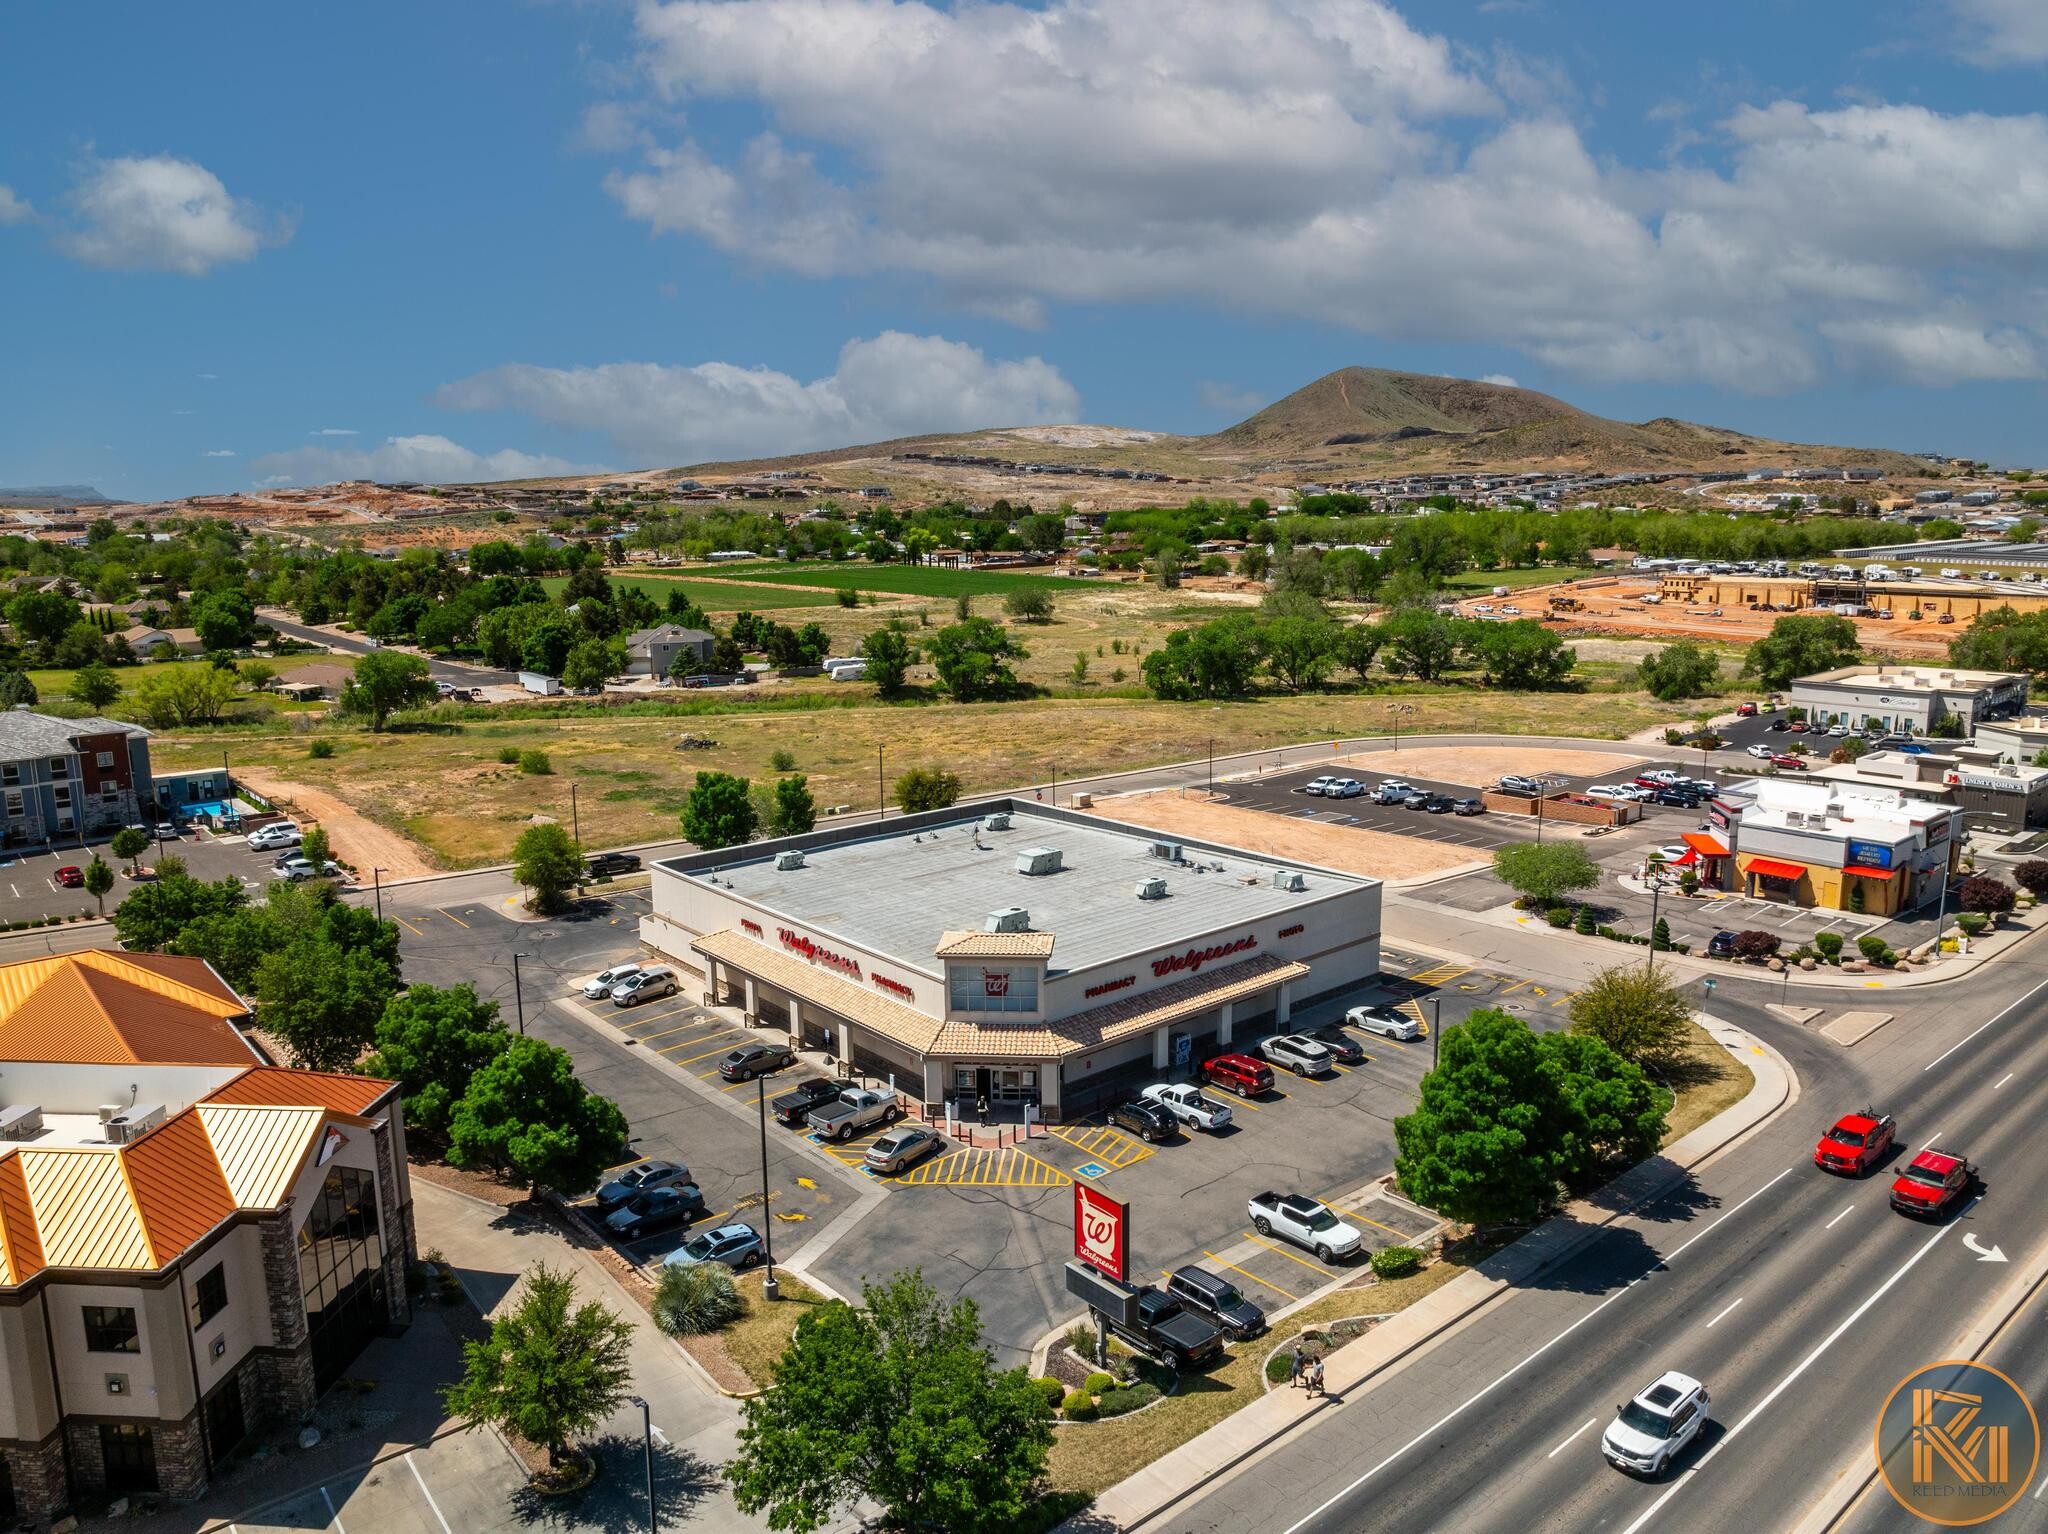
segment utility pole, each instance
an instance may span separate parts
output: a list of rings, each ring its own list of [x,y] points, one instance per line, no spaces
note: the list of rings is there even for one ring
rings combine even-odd
[[[577,800],[578,786],[573,780],[571,784],[572,812],[572,837],[580,854],[582,847],[580,835],[580,819]]]
[[[1432,996],[1432,1022],[1431,1027],[1432,1049],[1432,1070],[1436,1069],[1440,1056],[1441,1019],[1441,993]]]
[[[877,750],[877,783],[878,805],[878,822],[886,819],[886,797],[884,787],[884,747],[878,743]]]
[[[373,883],[375,903],[375,913],[378,920],[382,921],[381,897],[381,868],[373,867]]]
[[[1207,792],[1213,795],[1213,774],[1214,740],[1213,735],[1207,738]]]
[[[1664,885],[1662,861],[1653,853],[1646,863],[1647,881],[1650,885],[1653,899],[1652,914],[1652,930],[1646,965],[1646,969],[1653,973],[1656,950],[1655,937],[1661,891]]]
[[[1051,793],[1051,801],[1056,808],[1057,804],[1057,762],[1051,764],[1051,777],[1050,781]]]
[[[763,1300],[772,1301],[779,1299],[779,1286],[774,1275],[774,1262],[772,1246],[772,1213],[769,1202],[768,1161],[765,1104],[765,1076],[756,1076],[760,1138],[762,1185],[762,1236],[766,1265],[763,1288]]]
[[[515,986],[515,1004],[519,1034],[522,1037],[526,1036],[523,1008],[523,994],[519,967],[521,959],[531,956],[515,951],[512,956]]]

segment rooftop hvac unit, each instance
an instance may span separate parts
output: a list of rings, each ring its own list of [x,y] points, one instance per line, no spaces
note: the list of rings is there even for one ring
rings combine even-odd
[[[1298,870],[1282,869],[1274,872],[1272,876],[1273,887],[1284,892],[1295,893],[1305,892],[1307,886],[1305,875]]]
[[[104,1126],[113,1118],[124,1111],[123,1106],[118,1104],[108,1105],[103,1104],[98,1107],[97,1114],[99,1123]]]
[[[0,1109],[0,1141],[22,1141],[32,1138],[43,1129],[42,1109],[38,1106],[23,1105]]]
[[[1167,881],[1159,876],[1139,880],[1135,887],[1136,897],[1141,900],[1156,900],[1165,898],[1168,892]]]
[[[805,866],[805,854],[799,849],[787,849],[777,853],[774,865],[778,871],[785,871],[799,869]]]
[[[131,1143],[164,1122],[167,1116],[164,1105],[138,1105],[117,1114],[106,1122],[105,1128],[108,1142],[112,1144],[124,1144]]]
[[[1011,828],[1011,815],[1007,812],[992,812],[983,817],[982,824],[982,829],[989,831],[1004,831]]]
[[[991,933],[1014,933],[1030,931],[1029,909],[1020,907],[998,908],[989,913],[985,921],[984,930]]]
[[[1062,854],[1059,849],[1046,847],[1034,847],[1020,850],[1017,855],[1016,868],[1019,873],[1028,876],[1040,876],[1060,871],[1062,867]]]
[[[1164,841],[1156,841],[1150,844],[1150,856],[1177,864],[1183,861],[1183,845]]]

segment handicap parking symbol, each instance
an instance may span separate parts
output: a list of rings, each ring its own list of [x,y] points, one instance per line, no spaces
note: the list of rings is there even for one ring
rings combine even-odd
[[[1107,1175],[1109,1168],[1100,1163],[1091,1161],[1076,1168],[1076,1175],[1092,1178],[1100,1178]]]

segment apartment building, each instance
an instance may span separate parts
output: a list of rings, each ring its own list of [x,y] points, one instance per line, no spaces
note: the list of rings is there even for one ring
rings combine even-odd
[[[0,846],[29,847],[106,835],[151,813],[154,800],[147,731],[136,725],[99,717],[62,719],[19,708],[0,712]]]

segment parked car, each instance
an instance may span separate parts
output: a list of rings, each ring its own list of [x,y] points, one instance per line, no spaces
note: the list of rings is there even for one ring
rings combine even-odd
[[[1772,719],[1766,727],[1769,732],[1782,732],[1789,731],[1791,726],[1789,721],[1782,719]]]
[[[1311,796],[1322,796],[1342,780],[1334,776],[1325,775],[1314,778],[1305,785],[1303,791]]]
[[[667,965],[643,969],[613,988],[610,994],[613,1006],[624,1008],[679,993],[681,982],[676,971]]]
[[[1204,1096],[1196,1086],[1185,1084],[1159,1083],[1145,1087],[1140,1094],[1141,1098],[1157,1104],[1181,1122],[1190,1126],[1212,1132],[1228,1127],[1233,1121],[1232,1110],[1226,1105]]]
[[[1893,1183],[1889,1197],[1891,1207],[1899,1212],[1922,1217],[1939,1217],[1966,1198],[1975,1183],[1977,1168],[1964,1157],[1930,1148],[1919,1152]]]
[[[1397,801],[1400,807],[1411,811],[1424,808],[1432,796],[1428,791],[1420,788],[1412,788]]]
[[[1260,1236],[1277,1235],[1313,1251],[1326,1263],[1358,1254],[1364,1244],[1361,1232],[1342,1221],[1322,1202],[1297,1194],[1283,1194],[1267,1191],[1248,1200],[1248,1215]]]
[[[1452,796],[1438,794],[1429,794],[1422,800],[1421,808],[1426,812],[1432,814],[1447,814],[1453,811],[1457,802]]]
[[[1369,1057],[1363,1045],[1337,1025],[1332,1024],[1313,1030],[1309,1036],[1329,1050],[1340,1064],[1355,1065],[1365,1062]]]
[[[1894,1143],[1897,1128],[1892,1116],[1867,1110],[1844,1116],[1822,1134],[1814,1153],[1814,1164],[1824,1170],[1860,1175],[1875,1166]]]
[[[1266,1317],[1262,1309],[1246,1299],[1233,1283],[1197,1266],[1186,1266],[1175,1270],[1168,1276],[1166,1292],[1188,1309],[1200,1315],[1218,1327],[1233,1340],[1249,1339],[1265,1329]]]
[[[338,864],[331,859],[324,860],[318,868],[310,861],[302,857],[295,857],[283,864],[279,872],[282,877],[291,882],[297,882],[314,878],[339,878],[342,872]]]
[[[1772,759],[1776,754],[1770,746],[1759,743],[1746,747],[1746,754],[1752,758],[1767,760]]]
[[[840,1084],[820,1077],[813,1077],[800,1082],[791,1090],[771,1099],[768,1106],[777,1121],[787,1126],[798,1126],[806,1123],[811,1112],[816,1108],[837,1100],[842,1089]]]
[[[586,862],[590,875],[595,878],[603,878],[639,870],[643,863],[639,855],[626,852],[601,852],[588,855]]]
[[[1713,934],[1708,943],[1706,951],[1709,958],[1732,958],[1735,954],[1736,935],[1733,931],[1721,930]]]
[[[57,885],[66,888],[79,888],[84,886],[84,874],[81,868],[74,865],[66,865],[56,869],[53,876]]]
[[[1697,1380],[1673,1370],[1666,1373],[1617,1410],[1617,1416],[1602,1435],[1602,1453],[1609,1463],[1626,1472],[1656,1476],[1666,1471],[1679,1453],[1701,1433],[1708,1419],[1711,1404],[1706,1387]]]
[[[795,1050],[785,1041],[770,1042],[756,1041],[737,1047],[721,1059],[718,1068],[721,1079],[732,1082],[747,1081],[794,1064],[796,1060]]]
[[[902,1116],[903,1111],[895,1088],[883,1087],[843,1087],[835,1100],[814,1109],[807,1117],[808,1125],[824,1139],[847,1140],[855,1133],[876,1124],[893,1124]]]
[[[1780,770],[1807,771],[1807,763],[1805,759],[1796,755],[1788,754],[1782,754],[1772,757],[1772,765]]]
[[[736,1269],[748,1269],[763,1261],[764,1251],[761,1235],[752,1227],[744,1223],[733,1223],[697,1234],[664,1259],[664,1266],[677,1268],[715,1262]]]
[[[1651,795],[1650,802],[1661,806],[1681,808],[1691,810],[1698,808],[1702,796],[1690,788],[1673,785],[1662,788]]]
[[[1177,1121],[1174,1115],[1159,1103],[1143,1098],[1136,1098],[1114,1105],[1106,1115],[1108,1124],[1127,1130],[1147,1142],[1162,1142],[1173,1138]]]
[[[1230,1089],[1243,1099],[1273,1090],[1275,1077],[1271,1067],[1259,1059],[1239,1052],[1227,1052],[1210,1059],[1203,1064],[1203,1077],[1210,1085]]]
[[[259,827],[248,834],[247,845],[253,851],[274,851],[280,849],[299,846],[304,838],[300,827],[290,821],[278,821]]]
[[[1131,1326],[1114,1319],[1107,1328],[1144,1353],[1179,1367],[1197,1367],[1222,1355],[1223,1335],[1219,1328],[1184,1306],[1178,1298],[1148,1285],[1136,1291],[1136,1321]]]
[[[604,999],[616,988],[643,971],[645,966],[636,960],[601,971],[584,986],[582,993],[585,999],[594,1001]]]
[[[1506,775],[1499,780],[1498,788],[1503,792],[1540,797],[1546,790],[1546,786],[1541,780],[1531,777],[1519,775]]]
[[[1469,797],[1458,799],[1454,806],[1453,813],[1460,816],[1473,816],[1485,814],[1485,807],[1480,799]]]
[[[1387,1007],[1366,1005],[1350,1008],[1345,1015],[1345,1022],[1351,1026],[1395,1040],[1411,1040],[1421,1037],[1422,1024],[1414,1017]]]
[[[606,1217],[606,1227],[617,1240],[633,1241],[679,1225],[685,1225],[704,1214],[706,1207],[701,1191],[693,1183],[678,1183],[637,1194]]]
[[[1335,781],[1333,785],[1325,790],[1325,797],[1349,798],[1361,796],[1364,792],[1364,785],[1358,780],[1350,778],[1343,778]]]
[[[1304,1034],[1284,1034],[1267,1037],[1259,1046],[1263,1058],[1274,1065],[1289,1068],[1299,1077],[1321,1074],[1334,1066],[1334,1057],[1327,1047]]]
[[[601,1183],[595,1195],[596,1206],[601,1213],[609,1213],[639,1194],[659,1188],[693,1182],[688,1167],[672,1161],[655,1159],[642,1161],[621,1170],[617,1176]]]
[[[864,1158],[865,1166],[878,1173],[900,1173],[943,1148],[945,1141],[937,1131],[919,1123],[895,1128],[882,1135],[870,1146]]]
[[[1373,795],[1375,802],[1384,805],[1400,804],[1414,790],[1412,785],[1397,778],[1391,778],[1381,781]]]
[[[153,836],[159,840],[177,840],[183,835],[183,825],[174,819],[164,818],[156,821],[152,829]]]

